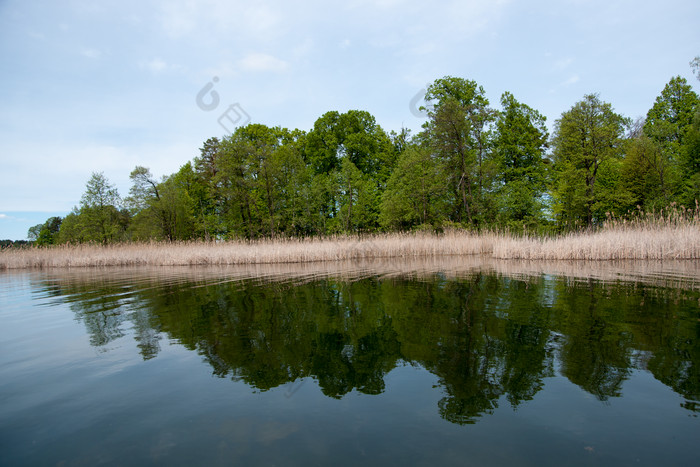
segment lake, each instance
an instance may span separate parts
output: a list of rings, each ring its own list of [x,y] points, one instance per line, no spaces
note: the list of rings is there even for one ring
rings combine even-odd
[[[696,263],[483,263],[476,259],[446,258],[438,260],[203,268],[49,270],[0,273],[0,465],[9,465],[492,465],[698,465],[700,432],[700,264]]]

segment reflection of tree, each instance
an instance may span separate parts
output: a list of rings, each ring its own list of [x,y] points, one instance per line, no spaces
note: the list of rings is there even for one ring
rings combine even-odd
[[[126,303],[123,296],[124,290],[115,285],[107,283],[95,289],[94,284],[78,286],[77,290],[71,289],[67,299],[70,303],[70,307],[76,314],[77,318],[84,323],[90,337],[90,344],[98,347],[106,345],[112,341],[124,336],[122,325],[127,318],[121,307]]]
[[[135,339],[138,343],[137,345],[144,360],[154,358],[160,352],[160,332],[158,322],[152,322],[150,314],[147,312],[136,311],[130,316],[134,326]]]
[[[700,393],[700,326],[692,316],[698,293],[684,291],[685,297],[667,289],[625,284],[581,283],[560,279],[533,278],[518,280],[478,273],[467,279],[447,280],[439,276],[419,281],[396,278],[386,279],[369,278],[352,282],[325,280],[298,285],[279,283],[227,282],[220,284],[197,284],[177,282],[143,284],[115,281],[62,283],[59,289],[88,330],[92,345],[103,346],[127,333],[122,330],[129,322],[144,360],[158,355],[162,334],[201,354],[217,376],[234,378],[263,391],[309,376],[315,379],[326,396],[339,398],[354,390],[370,395],[384,392],[384,378],[401,360],[422,366],[437,376],[444,395],[437,407],[443,418],[455,423],[474,423],[480,416],[493,412],[504,397],[513,408],[533,398],[543,388],[543,378],[554,375],[554,355],[559,359],[563,376],[602,400],[622,394],[622,386],[633,367],[648,369],[660,380],[688,399],[686,409],[697,410]],[[637,350],[651,356],[648,360],[635,360]],[[553,342],[552,333],[562,336]]]
[[[551,364],[546,348],[548,333],[540,316],[544,309],[530,301],[539,289],[520,281],[505,281],[494,276],[477,275],[468,281],[423,284],[418,287],[410,287],[410,293],[391,295],[395,314],[406,310],[398,324],[403,347],[407,357],[420,363],[439,377],[445,393],[439,404],[440,413],[445,419],[457,423],[474,423],[478,417],[497,408],[499,398],[505,394],[512,406],[517,406],[521,401],[531,399],[542,387],[542,378],[548,375]],[[493,303],[500,298],[501,303]]]
[[[643,324],[635,334],[645,336],[644,348],[650,350],[653,354],[647,365],[647,369],[659,380],[687,399],[683,406],[694,412],[700,412],[700,324],[696,303],[700,303],[696,295],[685,291],[677,290],[670,294],[660,294],[656,289],[637,296],[636,312]]]
[[[630,374],[632,347],[631,336],[627,331],[619,309],[605,295],[607,291],[590,280],[588,285],[569,288],[566,292],[558,294],[559,299],[554,306],[561,321],[562,331],[567,337],[560,352],[562,363],[562,373],[571,381],[601,400],[621,395],[622,384]]]

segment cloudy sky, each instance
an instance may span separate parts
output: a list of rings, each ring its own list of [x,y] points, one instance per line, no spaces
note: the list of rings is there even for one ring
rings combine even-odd
[[[550,128],[557,117],[588,93],[596,92],[620,113],[633,118],[644,115],[670,78],[681,74],[699,90],[688,63],[700,53],[700,3],[694,0],[636,1],[561,0],[522,2],[503,0],[428,1],[423,0],[271,1],[186,1],[174,0],[44,1],[0,0],[0,239],[24,239],[28,228],[51,216],[67,214],[79,201],[91,172],[101,172],[126,196],[129,188],[128,174],[137,165],[148,166],[157,177],[172,173],[199,153],[202,142],[211,136],[222,136],[246,120],[308,130],[325,111],[368,110],[385,130],[419,129],[424,120],[410,105],[430,81],[448,75],[477,80],[495,107],[504,90],[547,116]]]

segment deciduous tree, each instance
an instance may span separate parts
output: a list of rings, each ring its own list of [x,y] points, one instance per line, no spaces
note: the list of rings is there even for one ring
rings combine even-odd
[[[628,121],[614,111],[609,103],[604,102],[595,94],[589,94],[567,111],[556,121],[553,141],[554,147],[554,212],[561,227],[572,228],[583,226],[589,227],[606,214],[599,211],[597,204],[605,197],[599,189],[598,178],[604,170],[609,169],[605,164],[611,159],[621,157],[621,150],[623,130]]]

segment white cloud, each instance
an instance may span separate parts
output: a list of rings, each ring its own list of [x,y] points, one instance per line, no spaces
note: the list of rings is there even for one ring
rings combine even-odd
[[[579,75],[575,74],[571,76],[568,79],[562,83],[562,86],[569,86],[574,84],[578,82],[580,79]]]
[[[83,48],[81,51],[81,55],[91,59],[95,59],[100,58],[102,54],[100,50],[93,48]]]
[[[0,219],[9,219],[10,217],[5,214],[0,213]]]
[[[261,53],[253,53],[238,61],[239,66],[243,71],[260,72],[277,72],[277,73],[286,71],[289,65],[286,61],[282,60],[270,55]]]
[[[143,64],[143,66],[147,69],[154,73],[160,73],[168,68],[168,64],[163,60],[159,58],[155,58]]]

